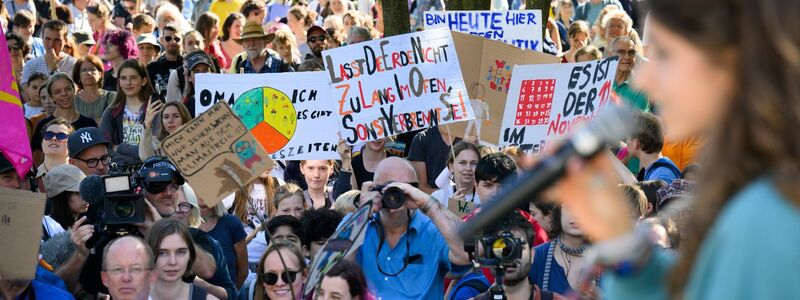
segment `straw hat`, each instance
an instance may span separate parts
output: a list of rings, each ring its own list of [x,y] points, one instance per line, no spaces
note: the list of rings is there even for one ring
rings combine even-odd
[[[234,41],[241,44],[243,40],[249,39],[262,38],[266,39],[266,43],[270,43],[274,39],[275,35],[274,33],[267,34],[261,25],[253,21],[247,21],[243,29],[242,34],[240,38]]]

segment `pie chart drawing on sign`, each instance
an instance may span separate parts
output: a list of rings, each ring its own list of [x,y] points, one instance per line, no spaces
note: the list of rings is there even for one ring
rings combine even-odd
[[[233,106],[233,110],[235,113],[261,144],[268,153],[272,154],[286,146],[293,136],[297,127],[296,111],[289,97],[282,92],[276,89],[268,87],[259,87],[247,91],[239,96]]]

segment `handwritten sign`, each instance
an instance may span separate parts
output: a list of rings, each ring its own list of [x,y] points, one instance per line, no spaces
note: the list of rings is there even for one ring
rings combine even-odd
[[[452,198],[448,200],[448,210],[461,219],[464,215],[471,213],[475,208],[475,203],[469,201],[453,199]]]
[[[502,137],[500,146],[518,145],[524,151],[537,153],[545,148],[547,141],[562,138],[578,127],[589,122],[610,103],[619,103],[613,93],[612,86],[617,67],[618,57],[612,57],[601,60],[580,63],[541,65],[518,65],[514,67],[503,122]]]
[[[3,244],[0,248],[0,276],[5,280],[25,280],[34,278],[38,259],[39,246],[42,236],[42,220],[45,203],[45,195],[41,193],[33,193],[28,191],[4,189],[0,189],[0,240]]]
[[[205,111],[205,106],[216,101],[227,102],[246,127],[256,138],[273,159],[290,160],[323,159],[338,159],[337,147],[338,143],[338,118],[333,111],[336,104],[332,97],[326,73],[321,72],[306,72],[271,74],[198,74],[196,78],[199,92],[196,100],[198,111]]]
[[[426,29],[446,27],[452,30],[482,37],[487,39],[500,41],[520,48],[538,51],[542,51],[542,17],[541,10],[511,10],[507,11],[424,11],[424,25]]]
[[[339,118],[339,127],[342,138],[351,144],[379,139],[414,130],[473,118],[472,110],[464,84],[450,32],[444,28],[429,31],[410,33],[323,51],[323,57],[336,103],[335,112]]]
[[[459,137],[472,136],[478,136],[482,142],[498,144],[500,140],[501,124],[504,117],[504,113],[513,66],[519,64],[552,64],[559,63],[560,59],[555,56],[536,51],[521,49],[498,41],[488,40],[480,37],[458,32],[452,32],[452,37],[459,57],[475,58],[459,60],[464,80],[473,109],[475,118],[469,121],[450,124],[452,134]]]
[[[265,171],[271,169],[273,163],[260,144],[241,122],[226,103],[218,103],[164,139],[161,146],[164,152],[178,168],[181,173],[192,186],[198,196],[203,198],[209,207],[213,207],[226,196],[254,180]]]

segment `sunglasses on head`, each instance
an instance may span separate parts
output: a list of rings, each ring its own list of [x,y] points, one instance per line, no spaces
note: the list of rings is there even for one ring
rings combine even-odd
[[[324,42],[327,38],[328,37],[324,35],[321,35],[317,36],[313,36],[308,38],[308,41],[312,43],[320,42]]]
[[[279,274],[272,272],[268,272],[260,275],[263,282],[271,286],[276,284],[278,279]],[[293,283],[296,279],[299,271],[285,271],[280,274],[281,280],[285,283],[289,284]]]
[[[180,37],[166,36],[164,36],[164,40],[167,42],[171,42],[173,39],[176,43],[180,43],[181,39]]]
[[[59,132],[59,133],[54,132],[50,131],[45,131],[43,135],[43,139],[46,140],[50,140],[54,138],[54,137],[59,141],[66,141],[69,136],[68,134]]]

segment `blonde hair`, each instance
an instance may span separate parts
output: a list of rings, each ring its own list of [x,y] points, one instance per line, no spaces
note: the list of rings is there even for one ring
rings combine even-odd
[[[615,19],[621,21],[625,24],[626,30],[628,33],[631,31],[633,24],[633,20],[629,17],[625,11],[617,9],[618,10],[613,10],[607,13],[602,20],[602,24],[601,25],[604,30],[608,30],[608,25],[610,21]]]
[[[582,55],[588,55],[592,57],[593,59],[591,60],[597,60],[602,58],[603,56],[600,50],[595,46],[591,45],[587,45],[587,46],[581,48],[577,50],[574,56],[577,63],[577,59]]]
[[[269,209],[269,215],[274,216],[277,212],[277,208],[282,201],[289,198],[293,196],[297,196],[301,198],[301,201],[304,197],[303,190],[297,185],[292,183],[288,183],[276,189],[273,199],[273,204]],[[304,210],[306,207],[306,203],[303,199]]]
[[[361,192],[358,190],[350,190],[340,195],[335,201],[334,205],[334,209],[338,212],[343,215],[347,215],[347,214],[355,211],[358,207],[355,202],[356,197],[360,197]]]
[[[238,217],[242,223],[247,223],[249,214],[249,198],[254,186],[255,182],[245,187],[244,192],[235,192],[233,207],[234,215]],[[273,200],[277,189],[280,183],[273,177],[270,176],[263,179],[263,183],[265,191],[265,201],[264,206],[267,210],[267,215],[272,216],[275,209],[273,209]]]
[[[275,31],[275,36],[272,42],[273,46],[278,44],[289,47],[291,49],[292,55],[291,61],[284,61],[287,63],[291,64],[295,62],[295,60],[300,61],[300,55],[294,34],[290,31],[285,29],[280,30]]]
[[[187,183],[182,185],[181,186],[181,190],[184,194],[186,201],[192,205],[192,209],[189,211],[189,215],[188,222],[190,227],[197,228],[202,223],[202,219],[200,215],[201,214],[200,209],[196,204],[198,203],[196,195],[192,187]]]

